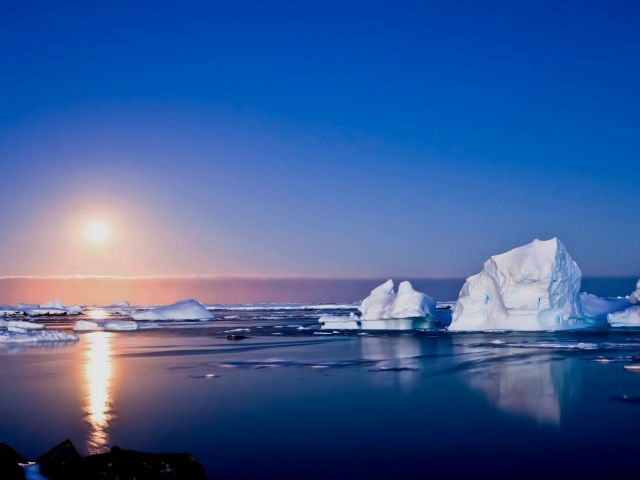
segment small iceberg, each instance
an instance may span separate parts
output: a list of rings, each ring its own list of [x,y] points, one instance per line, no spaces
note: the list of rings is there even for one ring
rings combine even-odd
[[[358,307],[361,313],[360,318],[353,313],[348,316],[341,316],[325,315],[320,317],[319,322],[323,330],[333,329],[366,330],[412,330],[422,328],[433,328],[436,322],[436,301],[431,297],[423,293],[415,291],[410,282],[405,281],[400,284],[397,293],[394,292],[394,284],[392,280],[388,281],[372,290],[370,294]]]
[[[210,312],[201,304],[195,300],[191,299],[177,302],[171,305],[158,307],[152,309],[131,314],[131,316],[134,320],[163,321],[177,321],[194,320],[205,321],[215,319],[214,315]]]
[[[622,306],[622,301],[627,301],[627,309],[615,311],[607,314],[607,320],[612,327],[636,327],[640,326],[640,300],[640,279],[637,283],[635,291],[631,293],[628,299],[621,299],[620,303]]]
[[[511,330],[530,331],[572,329],[584,327],[582,303],[579,294],[582,275],[580,270],[560,240],[555,238],[546,241],[535,240],[531,243],[502,254],[493,256],[485,262],[483,269],[480,273],[468,278],[453,309],[452,322],[448,329],[452,331]]]

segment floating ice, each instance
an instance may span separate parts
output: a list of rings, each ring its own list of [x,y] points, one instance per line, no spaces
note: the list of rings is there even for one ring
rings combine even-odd
[[[607,320],[612,327],[640,326],[640,305],[633,305],[625,310],[607,314]]]
[[[158,325],[150,322],[137,323],[129,320],[108,320],[101,322],[96,322],[84,320],[80,320],[74,325],[73,330],[78,331],[124,331],[145,330],[162,328]]]
[[[394,293],[394,285],[392,279],[388,281],[372,290],[369,296],[364,300],[359,308],[361,315],[360,319],[364,321],[369,320],[392,319],[417,318],[430,317],[435,318],[436,303],[434,299],[423,293],[418,292],[413,289],[411,283],[407,281],[402,282],[399,286],[398,293]]]
[[[12,320],[7,322],[7,327],[14,327],[23,329],[28,330],[43,330],[45,327],[45,325],[40,323],[22,321]]]
[[[640,281],[639,279],[636,285],[636,290],[630,295],[629,300],[632,304],[636,304],[640,303]]]
[[[606,317],[608,314],[624,310],[632,306],[628,298],[604,298],[583,292],[580,296],[585,317],[595,318],[602,317]]]
[[[126,301],[116,301],[109,306],[112,307],[128,307],[130,306],[130,302]]]
[[[159,307],[144,311],[134,313],[130,316],[135,320],[166,321],[195,320],[199,320],[204,321],[216,318],[202,304],[192,299],[177,302],[171,305]]]
[[[547,241],[534,240],[532,243],[492,257],[485,262],[482,272],[467,279],[454,308],[449,331],[500,330],[550,330],[580,328],[585,324],[579,320],[583,315],[579,294],[581,273],[576,263],[570,257],[561,241],[555,238]]]
[[[78,341],[78,336],[58,331],[45,330],[35,331],[31,331],[16,328],[17,331],[8,331],[0,332],[0,343],[4,344],[11,343],[26,343],[47,342]]]
[[[320,317],[319,321],[323,329],[355,329],[378,330],[412,330],[418,328],[428,328],[427,325],[435,323],[436,311],[436,301],[426,294],[415,291],[407,280],[399,285],[398,293],[394,293],[394,285],[392,279],[388,281],[372,290],[369,296],[363,300],[359,309],[361,313],[360,318],[353,313],[348,316],[342,316],[324,315]]]
[[[128,320],[109,320],[102,323],[105,330],[110,331],[128,331],[137,330],[137,326],[136,322]]]
[[[74,325],[73,330],[76,331],[100,331],[105,329],[102,324],[96,322],[84,320],[80,320]]]
[[[64,309],[64,307],[60,300],[52,300],[54,301],[46,302],[47,303],[41,305],[40,307],[43,308],[52,308],[62,310]]]

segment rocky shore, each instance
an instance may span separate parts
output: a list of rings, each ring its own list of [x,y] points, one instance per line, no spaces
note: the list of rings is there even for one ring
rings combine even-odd
[[[115,446],[108,453],[96,454],[84,457],[79,454],[70,440],[66,440],[40,457],[35,464],[28,461],[8,445],[0,442],[0,477],[4,480],[21,480],[43,478],[51,480],[162,480],[170,479],[185,480],[209,480],[203,468],[191,455],[186,453],[152,454],[129,450],[125,450]]]

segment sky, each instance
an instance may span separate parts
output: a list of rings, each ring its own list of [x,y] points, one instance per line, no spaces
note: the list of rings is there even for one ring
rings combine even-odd
[[[536,239],[561,238],[586,276],[640,276],[638,172],[640,141],[640,3],[633,1],[335,1],[273,2],[163,1],[4,1],[0,3],[0,167],[2,194],[0,213],[0,276],[116,275],[125,276],[206,275],[210,276],[460,278],[479,272],[485,259]],[[112,234],[102,245],[88,242],[83,229],[94,219],[108,223]]]

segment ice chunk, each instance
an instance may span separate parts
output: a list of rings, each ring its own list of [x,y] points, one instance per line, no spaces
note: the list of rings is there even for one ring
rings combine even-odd
[[[200,303],[192,299],[177,302],[171,305],[159,307],[144,311],[134,313],[130,316],[136,320],[164,321],[181,320],[199,320],[204,321],[214,319],[214,315],[210,312]]]
[[[74,325],[73,330],[76,331],[90,331],[105,330],[102,324],[95,322],[84,320],[80,320]]]
[[[0,328],[7,328],[8,326],[8,322],[4,320],[0,319]]]
[[[58,300],[55,300],[48,302],[39,306],[42,308],[52,308],[56,309],[63,310],[64,308],[63,304]]]
[[[640,305],[634,305],[624,310],[619,312],[609,313],[607,316],[607,320],[612,327],[640,326]]]
[[[78,336],[58,331],[47,330],[31,331],[16,328],[17,331],[10,331],[0,332],[0,343],[4,344],[13,343],[25,343],[48,342],[77,341]]]
[[[142,323],[137,323],[137,329],[140,330],[158,329],[162,328],[161,326],[155,323],[149,322],[140,322]]]
[[[14,320],[7,322],[9,328],[14,327],[20,328],[26,330],[43,330],[45,327],[45,325],[40,323],[21,321]]]
[[[38,304],[18,303],[17,309],[23,310],[25,309],[29,309],[40,308],[40,305]]]
[[[359,309],[362,314],[360,320],[365,321],[372,320],[414,318],[435,317],[436,303],[434,299],[423,293],[418,292],[413,289],[411,284],[407,281],[402,282],[399,286],[398,293],[394,293],[394,285],[392,280],[389,280],[371,291],[370,296],[363,300]]]
[[[569,255],[563,243],[556,238],[546,241],[534,240],[532,243],[492,257],[486,261],[480,274],[468,278],[455,305],[449,330],[454,331],[485,330],[547,330],[584,327],[578,319],[584,317],[579,295],[581,279],[581,271]]]
[[[78,304],[69,307],[65,307],[64,310],[70,315],[77,315],[82,313],[83,311],[82,306],[81,308]]]
[[[102,324],[105,330],[110,331],[128,331],[137,330],[137,326],[136,322],[128,320],[108,320]]]
[[[130,302],[126,301],[116,301],[109,306],[114,307],[128,307],[130,306]]]

